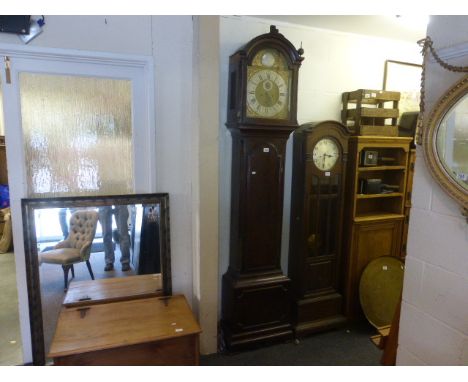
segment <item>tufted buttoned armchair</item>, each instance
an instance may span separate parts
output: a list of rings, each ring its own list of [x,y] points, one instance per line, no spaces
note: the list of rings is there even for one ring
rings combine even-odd
[[[64,275],[65,292],[68,287],[68,274],[71,269],[72,277],[75,277],[73,264],[85,261],[91,277],[94,281],[94,277],[89,259],[91,252],[91,248],[95,235],[98,219],[98,212],[91,210],[80,210],[75,212],[71,215],[70,222],[69,234],[66,239],[56,244],[52,250],[39,254],[39,264],[45,263],[54,264],[58,264],[62,266]]]

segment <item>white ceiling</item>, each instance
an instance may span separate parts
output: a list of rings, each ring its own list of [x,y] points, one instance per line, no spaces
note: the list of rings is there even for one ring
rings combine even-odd
[[[280,22],[284,22],[318,28],[334,30],[344,32],[368,35],[387,38],[403,40],[410,42],[415,42],[425,37],[427,25],[428,16],[412,16],[377,15],[375,16],[367,15],[289,15],[285,16],[277,15],[270,15],[266,16],[253,16],[255,17],[264,18]]]

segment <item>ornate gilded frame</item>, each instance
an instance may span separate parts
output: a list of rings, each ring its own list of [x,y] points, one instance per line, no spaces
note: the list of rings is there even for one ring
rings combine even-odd
[[[438,155],[436,145],[436,138],[438,129],[441,122],[445,116],[460,99],[468,93],[468,75],[456,83],[440,98],[431,112],[425,128],[423,132],[423,145],[426,162],[433,177],[447,194],[460,204],[462,208],[462,214],[468,218],[468,190],[459,185],[446,170],[441,161]]]

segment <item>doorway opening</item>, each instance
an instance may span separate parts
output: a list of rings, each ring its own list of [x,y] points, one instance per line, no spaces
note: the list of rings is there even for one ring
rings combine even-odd
[[[0,70],[3,112],[4,116],[2,125],[8,146],[5,156],[11,164],[8,176],[14,245],[19,254],[24,253],[23,225],[20,201],[25,198],[98,195],[117,195],[154,192],[155,186],[155,146],[153,72],[152,57],[43,48],[25,48],[0,45],[0,55],[8,58],[10,64],[8,81],[4,70]],[[28,363],[31,338],[30,317],[27,285],[19,283],[17,293],[17,304],[21,337],[15,342],[24,346],[24,360],[6,363],[10,365]],[[41,232],[44,246],[41,250],[46,250],[63,235],[60,217],[56,214],[47,232]],[[19,280],[27,279],[24,259],[18,255],[14,259],[18,264],[11,267],[10,274]],[[62,219],[66,224],[70,217],[68,212]],[[63,287],[60,294],[59,302],[63,297]],[[54,327],[49,331],[53,336]]]

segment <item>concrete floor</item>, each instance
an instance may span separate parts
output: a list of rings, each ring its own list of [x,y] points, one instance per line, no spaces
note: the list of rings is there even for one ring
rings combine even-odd
[[[14,254],[11,251],[10,253],[0,254],[0,345],[0,366],[17,365],[23,364],[23,360],[21,338],[19,325],[18,304],[18,300],[16,282],[16,274]]]

